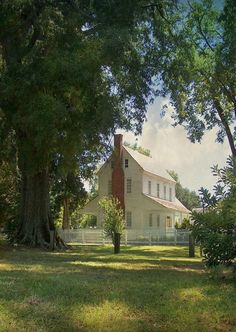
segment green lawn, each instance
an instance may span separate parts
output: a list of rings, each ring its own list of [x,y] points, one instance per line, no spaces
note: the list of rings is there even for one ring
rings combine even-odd
[[[210,279],[208,274],[204,271],[200,258],[190,259],[186,247],[155,246],[124,247],[119,255],[113,256],[111,247],[95,246],[82,246],[67,252],[53,253],[36,250],[0,248],[0,331],[58,331],[117,331],[121,332],[150,331],[186,331],[190,332],[201,331],[236,331],[236,286],[233,280],[218,280]]]

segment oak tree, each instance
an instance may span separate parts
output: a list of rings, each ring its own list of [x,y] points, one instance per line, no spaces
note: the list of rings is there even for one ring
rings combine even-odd
[[[14,131],[22,186],[18,229],[15,240],[20,243],[48,248],[50,240],[50,231],[55,229],[50,210],[49,198],[51,162],[59,157],[70,168],[70,162],[84,152],[104,144],[117,127],[139,131],[145,116],[146,106],[149,100],[152,71],[146,64],[145,51],[149,37],[146,27],[147,15],[142,1],[133,0],[119,1],[96,0],[92,1],[76,0],[8,0],[0,2],[0,101],[1,119],[9,129]],[[58,236],[55,236],[55,246],[64,246]],[[138,19],[138,10],[146,15],[142,20]]]

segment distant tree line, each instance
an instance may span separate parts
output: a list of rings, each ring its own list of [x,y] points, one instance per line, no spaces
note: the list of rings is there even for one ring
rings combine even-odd
[[[189,209],[191,212],[193,208],[196,208],[201,207],[201,204],[199,195],[194,191],[189,190],[188,188],[184,188],[180,183],[178,174],[174,171],[173,170],[169,170],[168,172],[172,178],[176,181],[176,186],[175,188],[176,192],[176,196],[179,201],[188,209]]]
[[[132,144],[125,141],[124,144],[124,146],[126,146],[135,151],[139,152],[139,153],[149,157],[151,157],[151,154],[149,149],[146,149],[141,146],[139,146],[137,142],[136,142]]]

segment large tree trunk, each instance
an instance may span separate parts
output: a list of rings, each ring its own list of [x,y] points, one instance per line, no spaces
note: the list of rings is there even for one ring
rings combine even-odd
[[[22,185],[20,213],[20,221],[18,231],[16,237],[17,242],[23,244],[31,246],[39,246],[45,248],[49,248],[64,247],[65,245],[63,241],[55,233],[54,242],[50,244],[50,231],[56,231],[50,215],[49,196],[49,176],[48,171],[46,168],[36,173],[29,173],[26,169],[22,169]]]
[[[66,197],[65,199],[64,197],[63,204],[63,219],[62,228],[65,229],[70,229],[70,201],[68,197]]]

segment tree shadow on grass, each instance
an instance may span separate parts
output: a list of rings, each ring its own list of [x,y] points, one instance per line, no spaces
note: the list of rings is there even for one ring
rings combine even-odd
[[[0,294],[0,301],[13,316],[12,320],[25,322],[28,329],[40,331],[40,325],[43,321],[50,331],[97,331],[90,326],[83,326],[83,319],[80,315],[80,311],[93,310],[95,319],[98,307],[102,312],[104,303],[110,303],[113,311],[118,310],[117,303],[123,303],[137,321],[140,319],[139,331],[144,331],[145,323],[148,331],[154,330],[173,331],[170,323],[179,320],[184,311],[196,314],[196,319],[200,319],[199,323],[203,331],[206,326],[202,318],[209,302],[212,301],[211,308],[207,310],[214,315],[214,309],[223,315],[227,315],[227,309],[220,308],[220,302],[230,298],[228,306],[233,306],[235,298],[226,287],[222,292],[217,282],[209,281],[205,273],[197,269],[203,266],[198,262],[188,261],[188,257],[182,256],[187,251],[184,247],[179,261],[169,260],[175,257],[179,259],[177,255],[179,248],[172,250],[168,248],[161,250],[160,254],[153,249],[125,247],[120,255],[112,256],[112,247],[87,248],[87,247],[60,253],[50,253],[37,250],[31,251],[30,250],[6,252],[1,262],[10,264],[0,274],[0,285],[2,290]],[[191,318],[183,317],[185,323],[193,324]],[[117,324],[121,321],[114,316],[114,320]],[[72,318],[71,313],[75,311],[77,316]],[[193,289],[193,293],[184,292],[189,289]],[[150,320],[153,324],[148,326]],[[164,326],[159,325],[153,326],[160,323]]]
[[[110,266],[103,267],[91,266],[81,266],[72,270],[66,269],[66,264],[64,273],[50,272],[19,271],[15,270],[2,272],[0,280],[5,280],[5,287],[0,294],[0,300],[11,314],[14,320],[25,321],[26,326],[39,330],[42,320],[50,327],[49,331],[71,331],[86,330],[86,327],[78,327],[80,318],[79,309],[91,308],[95,311],[99,307],[106,302],[111,303],[124,303],[134,315],[144,315],[142,319],[148,324],[148,320],[155,322],[161,319],[172,320],[173,316],[185,310],[202,315],[211,298],[211,311],[215,308],[224,315],[224,310],[217,307],[224,297],[233,297],[229,289],[223,291],[203,275],[198,275],[193,271],[187,273],[170,267],[154,268],[148,268],[138,271],[120,268],[116,269]],[[195,289],[200,293],[196,302],[196,292],[192,295],[183,293],[187,289]],[[76,307],[78,311],[78,319],[71,318],[69,311]],[[185,317],[186,322],[192,319]],[[203,321],[198,324],[205,324]]]
[[[202,264],[197,260],[193,260],[189,261],[187,248],[183,247],[182,248],[176,247],[171,248],[167,247],[161,247],[160,251],[144,247],[145,248],[129,247],[124,247],[119,255],[113,255],[113,247],[105,247],[101,246],[87,247],[82,246],[76,249],[63,252],[45,252],[38,250],[33,250],[33,257],[32,255],[32,251],[24,248],[23,251],[14,250],[7,254],[5,261],[13,264],[24,265],[36,265],[34,264],[45,266],[52,264],[53,265],[62,265],[80,262],[102,263],[100,264],[124,263],[133,265],[138,264],[173,264],[174,261],[179,266],[182,264],[186,266],[188,265],[191,267],[195,266],[196,269],[202,269]],[[4,262],[4,257],[2,257],[0,261]]]

